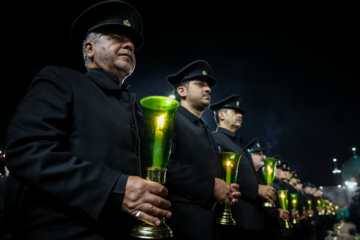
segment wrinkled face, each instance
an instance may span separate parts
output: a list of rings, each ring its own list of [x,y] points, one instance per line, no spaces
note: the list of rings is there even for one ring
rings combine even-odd
[[[187,102],[191,107],[200,111],[203,111],[209,106],[210,102],[210,95],[211,89],[206,81],[200,80],[191,80],[189,83],[188,87],[186,89],[186,100]]]
[[[303,186],[302,183],[297,183],[295,186],[296,190],[301,191],[303,190]]]
[[[289,182],[289,185],[290,183],[293,187],[297,187],[296,186],[298,182],[296,178],[291,178]]]
[[[314,192],[313,188],[307,186],[306,188],[305,186],[304,192],[308,194],[313,194]]]
[[[232,129],[232,128],[236,128],[237,129],[241,127],[242,119],[243,116],[238,110],[229,108],[230,109],[226,109],[228,110],[224,112],[223,111],[224,115],[223,117],[225,126]]]
[[[99,68],[109,72],[111,72],[120,78],[120,81],[124,79],[132,73],[135,67],[136,63],[134,52],[134,46],[130,39],[123,34],[103,33],[103,34],[96,43],[90,42],[85,43],[85,48],[87,53],[89,57],[89,69],[94,68]]]
[[[257,152],[252,152],[251,154],[255,169],[257,169],[257,170],[263,166],[264,164],[264,160],[263,160],[265,156],[264,157],[263,151],[259,151]]]
[[[287,174],[285,170],[284,172],[281,168],[276,168],[275,178],[277,179],[281,179],[279,180],[286,178],[287,178]]]

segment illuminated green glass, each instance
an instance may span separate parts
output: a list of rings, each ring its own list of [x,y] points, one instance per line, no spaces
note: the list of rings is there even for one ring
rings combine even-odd
[[[312,202],[309,198],[309,200],[307,200],[308,205],[308,209],[312,209]]]
[[[268,186],[272,186],[274,180],[276,168],[276,164],[277,160],[276,158],[264,158],[264,175],[266,183]]]
[[[238,170],[238,165],[240,161],[241,155],[242,154],[231,152],[221,152],[222,164],[222,175],[225,182],[229,185],[236,182]]]
[[[317,203],[319,208],[323,207],[322,206],[322,200],[321,199],[317,199]]]
[[[174,123],[176,112],[179,105],[179,102],[172,98],[161,96],[150,96],[139,100],[143,108],[144,130],[144,135],[142,144],[143,154],[143,158],[145,162],[145,166],[148,168],[166,168],[170,155]]]
[[[295,211],[297,210],[298,200],[298,193],[290,193],[290,199],[292,210]]]
[[[281,208],[286,210],[287,208],[288,210],[288,200],[287,193],[288,195],[288,190],[278,190],[277,193],[279,201],[279,203]]]

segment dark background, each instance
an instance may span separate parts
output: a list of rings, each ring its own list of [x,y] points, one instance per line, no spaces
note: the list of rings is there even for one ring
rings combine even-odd
[[[148,95],[169,95],[172,90],[165,77],[176,72],[195,59],[203,59],[211,64],[217,83],[211,92],[212,104],[234,93],[241,94],[246,114],[239,132],[247,143],[258,136],[268,156],[279,154],[295,169],[303,182],[312,181],[318,186],[329,186],[337,184],[332,173],[334,167],[333,158],[337,158],[339,167],[353,155],[351,147],[360,148],[359,69],[360,58],[359,35],[359,17],[355,5],[308,3],[266,4],[259,2],[245,3],[241,1],[146,1],[134,0],[129,2],[137,8],[143,18],[145,42],[143,48],[136,52],[137,64],[135,71],[124,83],[131,85],[130,90],[136,93],[138,100]],[[10,14],[4,25],[10,29],[3,32],[3,51],[7,53],[1,83],[0,150],[4,150],[6,126],[32,78],[44,65],[51,64],[66,66],[85,72],[80,49],[71,44],[70,29],[73,20],[85,9],[97,1],[76,1],[33,1],[4,7]],[[211,112],[208,108],[202,115],[212,130],[217,129]]]

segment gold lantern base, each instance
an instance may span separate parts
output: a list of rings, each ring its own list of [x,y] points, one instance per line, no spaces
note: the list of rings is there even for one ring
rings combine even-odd
[[[136,226],[132,229],[131,236],[144,239],[157,239],[168,238],[173,237],[173,233],[171,229],[167,226],[165,222],[165,218],[161,218],[161,222],[160,226],[153,226],[144,222]],[[147,168],[147,175],[146,179],[147,181],[156,182],[162,184],[164,184],[166,179],[166,173],[167,169],[165,168]]]
[[[285,222],[285,228],[288,229],[289,229],[293,227],[291,223],[287,220],[283,221]]]
[[[221,216],[218,218],[217,223],[223,225],[236,225],[236,222],[232,216],[231,210],[230,206],[226,205],[225,206],[224,211],[223,211]]]
[[[162,184],[164,184],[166,180],[166,173],[167,169],[165,168],[147,168],[147,175],[146,179],[147,181],[156,182]]]
[[[261,206],[266,207],[275,207],[275,204],[273,204],[269,202],[263,202],[265,203]]]
[[[164,218],[162,218],[160,226],[152,226],[148,224],[144,223],[141,224],[136,226],[132,229],[131,236],[144,239],[160,239],[173,237],[173,233],[171,229],[167,226],[164,220]]]

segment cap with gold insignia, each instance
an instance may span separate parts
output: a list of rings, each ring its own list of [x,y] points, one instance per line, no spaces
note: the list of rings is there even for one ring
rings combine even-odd
[[[71,35],[75,41],[83,41],[88,33],[94,30],[103,29],[116,33],[118,32],[125,35],[133,42],[135,49],[139,49],[143,44],[143,25],[141,17],[137,10],[130,4],[122,1],[112,0],[106,0],[93,5],[81,13],[73,23],[71,29]]]
[[[308,187],[312,188],[316,188],[315,184],[309,181],[306,181],[303,185],[303,187],[304,189]]]
[[[278,167],[282,170],[285,171],[291,171],[291,169],[287,161],[281,161],[281,162]]]
[[[254,139],[246,145],[246,150],[247,148],[250,153],[256,152],[263,151],[267,150],[266,149],[266,148],[261,147],[259,142],[259,138],[256,138]]]
[[[237,94],[234,94],[218,102],[211,105],[210,106],[209,108],[213,111],[217,111],[224,108],[229,108],[238,110],[241,114],[245,114],[245,112],[242,108],[242,105],[241,96]]]
[[[176,73],[172,74],[167,77],[168,82],[174,87],[176,87],[182,82],[197,79],[201,80],[205,80],[209,85],[209,87],[213,87],[216,83],[215,79],[212,75],[212,71],[211,67],[208,62],[207,62],[203,60],[195,60],[186,66]]]

